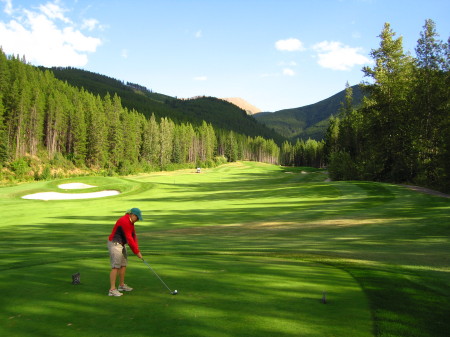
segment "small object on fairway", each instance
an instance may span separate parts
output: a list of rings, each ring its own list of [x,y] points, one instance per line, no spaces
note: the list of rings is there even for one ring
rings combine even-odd
[[[172,293],[172,295],[177,295],[178,291],[177,293],[177,290],[174,290]]]
[[[327,303],[326,296],[326,292],[324,291],[323,290],[322,303],[325,304]]]
[[[75,285],[80,284],[80,274],[79,272],[75,274],[72,274],[72,284]]]

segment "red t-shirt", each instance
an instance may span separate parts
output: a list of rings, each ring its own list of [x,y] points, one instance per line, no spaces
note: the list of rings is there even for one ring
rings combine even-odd
[[[110,236],[109,237],[109,241],[115,241],[119,242],[124,245],[124,244],[128,244],[131,249],[136,256],[140,252],[138,242],[135,231],[135,225],[131,222],[129,213],[125,215],[118,219],[114,227]]]

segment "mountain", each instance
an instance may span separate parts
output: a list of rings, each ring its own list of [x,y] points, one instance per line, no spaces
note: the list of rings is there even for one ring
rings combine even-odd
[[[216,127],[223,129],[235,131],[235,132],[253,137],[260,136],[267,139],[273,139],[277,144],[281,145],[286,139],[262,123],[258,122],[254,117],[249,115],[242,109],[227,101],[213,97],[195,97],[197,98],[182,100],[169,100],[166,104],[175,110],[180,111],[198,120],[203,120],[214,125]]]
[[[245,111],[246,111],[247,114],[252,115],[256,114],[261,112],[262,111],[258,108],[249,103],[243,99],[238,97],[233,97],[229,98],[221,98],[237,106]]]
[[[49,69],[45,68],[53,72],[56,78],[65,81],[71,85],[81,88],[103,97],[108,93],[112,96],[116,93],[120,98],[123,106],[137,111],[143,114],[148,118],[153,114],[158,118],[167,117],[177,123],[188,122],[194,125],[201,125],[203,120],[218,128],[234,131],[252,137],[260,136],[269,139],[273,139],[276,143],[280,144],[286,139],[262,123],[258,122],[243,109],[227,101],[212,97],[197,97],[190,99],[180,99],[152,91],[138,84],[122,81],[103,75],[75,68],[54,67]]]
[[[306,139],[310,138],[318,140],[323,139],[325,133],[328,125],[328,120],[332,115],[336,116],[339,112],[342,103],[345,99],[345,89],[338,93],[317,103],[297,108],[280,110],[273,113],[261,113],[254,115],[255,119],[276,131],[283,136],[293,141],[297,139]],[[359,105],[362,101],[363,94],[359,85],[351,86],[353,93],[353,102],[355,106]]]

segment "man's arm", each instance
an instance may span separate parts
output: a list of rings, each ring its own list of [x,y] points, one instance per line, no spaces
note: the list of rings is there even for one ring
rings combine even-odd
[[[127,241],[128,244],[131,249],[135,255],[136,255],[140,258],[142,258],[142,256],[140,253],[139,247],[137,241],[133,235],[133,228],[131,224],[126,224],[128,225],[124,226],[124,233],[126,237]]]

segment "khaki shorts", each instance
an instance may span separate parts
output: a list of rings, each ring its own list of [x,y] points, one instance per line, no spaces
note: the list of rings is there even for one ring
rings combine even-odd
[[[127,265],[127,252],[126,247],[116,242],[113,242],[108,240],[108,248],[110,256],[111,269],[112,268],[117,268],[126,267]]]

